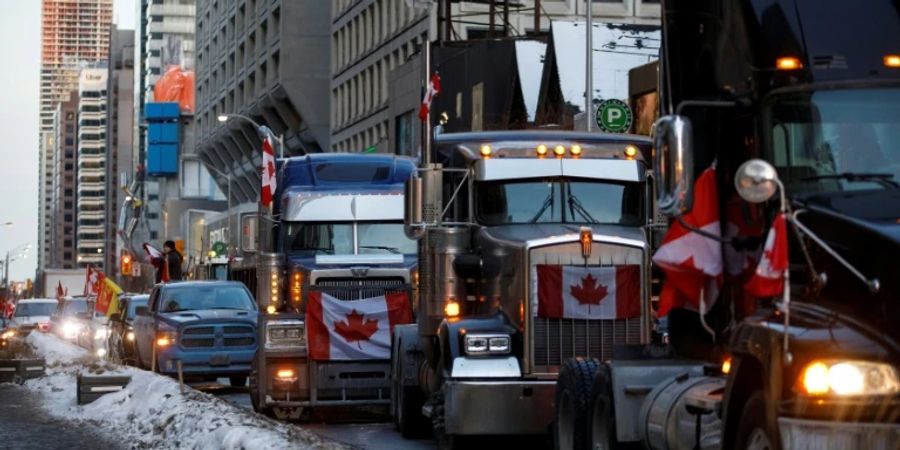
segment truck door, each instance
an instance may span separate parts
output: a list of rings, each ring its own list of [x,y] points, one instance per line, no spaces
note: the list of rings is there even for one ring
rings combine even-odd
[[[135,341],[139,361],[142,363],[146,362],[148,366],[151,359],[152,348],[155,331],[155,317],[160,289],[155,287],[150,296],[148,303],[149,314],[144,316],[137,315],[134,320],[134,330],[136,338]]]

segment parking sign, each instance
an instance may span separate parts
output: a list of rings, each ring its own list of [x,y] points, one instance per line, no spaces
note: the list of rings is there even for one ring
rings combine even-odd
[[[629,131],[632,123],[632,113],[630,108],[625,102],[615,99],[608,99],[600,103],[596,112],[596,122],[600,129],[605,132],[616,133],[624,133]]]

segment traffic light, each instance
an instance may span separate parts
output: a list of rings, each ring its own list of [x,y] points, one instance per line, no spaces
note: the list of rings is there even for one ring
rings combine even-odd
[[[132,273],[132,257],[129,252],[123,251],[121,258],[121,269],[120,271],[123,276],[130,276]]]

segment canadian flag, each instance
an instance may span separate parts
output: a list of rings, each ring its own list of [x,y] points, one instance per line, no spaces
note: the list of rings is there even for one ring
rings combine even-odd
[[[100,277],[103,276],[99,272],[90,265],[87,266],[86,274],[84,291],[84,295],[88,296],[99,293],[100,283],[102,281]]]
[[[723,269],[723,263],[719,241],[690,230],[678,222],[673,222],[653,257],[653,261],[666,273],[666,279],[660,298],[659,317],[666,316],[672,307],[685,307],[705,313],[711,308],[718,295]],[[682,217],[683,222],[708,234],[720,237],[720,221],[715,169],[711,167],[705,170],[695,182],[694,187],[695,196],[692,210]]]
[[[776,217],[768,234],[760,260],[753,275],[744,287],[749,294],[759,297],[769,297],[778,296],[783,293],[785,272],[788,268],[788,245],[786,229],[786,219],[784,213],[779,213]]]
[[[150,244],[145,242],[142,245],[145,251],[148,255],[151,263],[156,267],[160,274],[160,281],[165,283],[170,281],[168,270],[168,265],[164,254]]]
[[[440,78],[438,73],[435,71],[430,80],[418,114],[421,121],[426,121],[429,115],[430,108],[433,98],[439,94],[441,89],[440,84]]]
[[[309,357],[314,360],[348,360],[389,359],[391,350],[391,335],[395,325],[412,323],[412,315],[408,296],[405,292],[391,293],[382,296],[352,301],[342,301],[322,292],[314,291],[309,293],[309,302],[307,308],[307,338],[309,346]]]
[[[594,319],[622,319],[640,316],[640,269],[638,265],[627,265],[603,267],[564,266],[558,265],[537,265],[535,269],[537,282],[537,316],[549,318]]]
[[[275,158],[273,148],[271,142],[271,138],[267,136],[263,141],[262,146],[262,174],[261,201],[264,206],[269,206],[272,204],[277,187],[277,183]]]

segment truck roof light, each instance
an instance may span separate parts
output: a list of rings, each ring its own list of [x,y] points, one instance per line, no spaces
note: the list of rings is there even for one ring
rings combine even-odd
[[[583,257],[586,259],[590,257],[592,252],[592,241],[593,243],[592,230],[588,227],[581,227],[580,232],[579,240],[581,245]]]
[[[626,158],[631,159],[632,159],[637,156],[638,150],[634,145],[627,145],[625,149],[625,154]]]
[[[444,309],[445,313],[448,317],[456,317],[460,315],[460,307],[459,303],[454,300],[449,300],[446,304]]]
[[[570,151],[571,155],[576,156],[580,156],[582,152],[582,148],[577,143],[570,148]]]
[[[776,70],[795,70],[802,69],[803,65],[799,58],[791,56],[787,56],[783,57],[776,58]]]
[[[542,157],[546,155],[548,151],[547,146],[543,144],[541,144],[537,146],[536,151],[538,156]]]
[[[554,147],[554,154],[558,157],[562,157],[565,153],[565,147],[561,145],[558,145]]]
[[[482,145],[480,149],[480,152],[483,157],[490,157],[492,153],[492,148],[488,145]]]
[[[271,315],[276,313],[276,307],[273,305],[268,305],[266,309],[267,313]]]
[[[885,55],[883,59],[884,65],[889,68],[900,68],[900,54],[892,54],[890,55]]]

